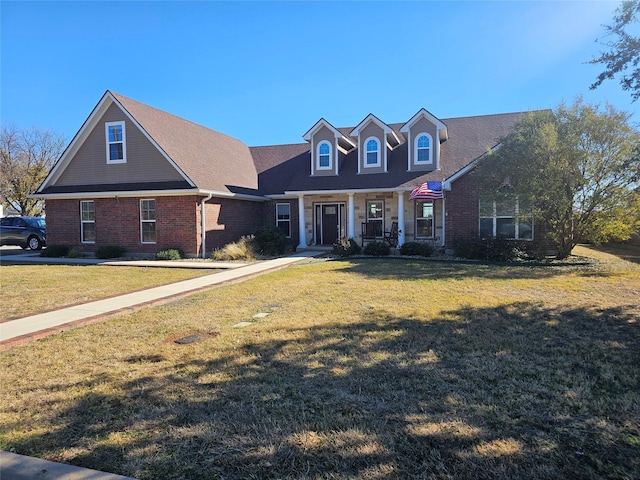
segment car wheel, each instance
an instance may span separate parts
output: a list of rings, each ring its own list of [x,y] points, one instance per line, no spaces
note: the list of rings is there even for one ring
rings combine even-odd
[[[38,237],[36,236],[30,236],[28,240],[28,245],[31,250],[40,250],[42,247],[42,243]]]

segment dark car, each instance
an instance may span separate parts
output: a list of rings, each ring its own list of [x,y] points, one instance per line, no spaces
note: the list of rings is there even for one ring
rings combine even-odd
[[[0,245],[16,245],[25,249],[29,248],[32,250],[39,250],[46,245],[46,224],[45,219],[40,217],[17,216],[15,217],[6,217],[0,219]]]

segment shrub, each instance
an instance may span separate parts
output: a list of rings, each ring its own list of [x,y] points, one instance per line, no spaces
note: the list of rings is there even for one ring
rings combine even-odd
[[[68,258],[84,258],[86,255],[82,252],[74,248],[71,248],[66,256]]]
[[[113,246],[105,245],[97,248],[95,254],[96,258],[103,259],[117,258],[122,257],[126,252],[126,248],[119,246]]]
[[[184,253],[180,249],[174,248],[169,248],[171,249],[166,249],[158,251],[154,257],[158,260],[179,260],[184,258]]]
[[[212,257],[215,260],[225,261],[236,260],[255,260],[256,257],[254,249],[254,236],[244,236],[237,242],[232,243],[225,245],[222,249],[217,249],[213,252]]]
[[[40,256],[43,257],[64,257],[68,256],[70,249],[68,246],[60,245],[50,245],[41,251]]]
[[[382,242],[371,242],[366,245],[363,252],[365,255],[380,256],[388,256],[390,253],[390,246]]]
[[[361,252],[361,248],[358,244],[353,238],[349,238],[343,237],[335,242],[333,245],[333,254],[337,255],[341,257],[345,257],[357,254]]]
[[[285,252],[286,244],[286,237],[283,231],[278,227],[271,225],[265,225],[258,229],[255,234],[254,239],[256,250],[262,255],[272,256],[281,255]]]
[[[544,256],[543,250],[535,242],[513,240],[502,237],[490,237],[486,239],[464,240],[455,242],[454,247],[457,256],[469,259],[497,261],[509,262],[523,260],[541,260]]]
[[[400,255],[419,256],[428,257],[432,255],[435,250],[434,246],[432,244],[423,242],[408,242],[403,244],[400,248]]]

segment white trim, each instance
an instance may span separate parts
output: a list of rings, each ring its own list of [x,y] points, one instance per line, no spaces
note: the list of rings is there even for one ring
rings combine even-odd
[[[155,198],[143,198],[139,200],[140,226],[140,238],[141,244],[157,244],[157,230],[156,213],[156,209]],[[154,201],[154,220],[143,220],[142,215],[142,204],[146,201]],[[148,241],[144,241],[143,236],[143,223],[153,223],[154,225],[155,240],[152,242]]]
[[[88,224],[90,223],[94,225],[94,229],[96,224],[95,217],[95,204],[94,200],[82,200],[79,202],[80,224],[80,240],[82,244],[95,244],[97,240],[89,241],[84,240],[84,224]],[[93,221],[85,221],[83,218],[83,209],[82,207],[83,203],[93,203]],[[94,234],[96,233],[94,230]]]
[[[443,182],[443,190],[451,190],[451,183],[455,181],[469,172],[476,166],[479,161],[480,161],[486,156],[497,151],[501,146],[501,144],[497,144],[497,145],[489,149],[489,151],[484,153],[465,166],[463,167]]]
[[[319,119],[302,137],[306,142],[311,142],[313,137],[318,130],[323,126],[327,128],[333,133],[334,137],[339,140],[343,140],[347,145],[351,146],[351,148],[355,148],[356,144],[350,139],[339,131],[323,118]]]
[[[328,171],[333,170],[333,145],[329,141],[325,140],[321,140],[316,146],[315,151],[315,169],[318,171]],[[329,160],[329,166],[320,166],[320,147],[326,144],[329,148],[329,152],[328,154]]]
[[[433,165],[433,150],[434,144],[432,136],[427,132],[419,132],[415,137],[413,149],[413,162],[415,166],[422,165]],[[428,138],[429,144],[428,151],[429,149],[429,157],[427,161],[419,161],[418,157],[418,153],[419,149],[418,143],[421,137],[425,136]]]
[[[105,135],[106,157],[106,164],[121,164],[127,162],[126,147],[126,125],[124,120],[120,120],[122,121],[105,122]],[[110,146],[113,144],[117,144],[122,143],[122,158],[118,159],[111,159],[111,151]],[[121,140],[115,141],[111,141],[109,137],[110,127],[114,127],[119,125],[121,128]]]
[[[382,142],[378,137],[374,136],[370,136],[363,142],[364,146],[362,164],[364,168],[377,168],[381,167],[382,163]],[[368,148],[368,144],[371,140],[375,140],[378,147],[376,152],[377,154],[377,162],[374,164],[368,164],[368,155],[369,153]]]
[[[297,194],[298,202],[298,214],[299,240],[298,249],[303,249],[307,247],[306,234],[305,207],[304,209],[304,194]],[[312,216],[313,218],[313,211]]]
[[[406,133],[410,132],[410,128],[421,118],[423,117],[433,124],[437,127],[438,131],[439,140],[444,141],[448,139],[448,133],[446,124],[445,124],[432,114],[422,107],[414,116],[401,127],[400,132],[402,133]]]
[[[275,210],[275,223],[276,227],[279,227],[279,221],[285,222],[285,221],[289,223],[289,229],[288,227],[289,234],[285,236],[287,237],[285,238],[291,238],[292,230],[291,207],[291,203],[287,202],[278,202],[280,203],[276,203]],[[288,220],[279,220],[278,215],[278,206],[280,206],[281,205],[286,205],[288,208]]]
[[[47,199],[73,199],[84,198],[88,199],[97,198],[132,197],[155,196],[153,197],[164,196],[195,195],[206,196],[211,195],[212,197],[241,199],[251,201],[265,202],[274,197],[232,193],[198,189],[174,189],[172,190],[143,190],[87,192],[56,193],[46,194],[33,194],[28,196],[28,198]]]
[[[56,182],[67,167],[70,162],[84,143],[89,135],[98,125],[99,121],[112,104],[116,104],[124,114],[128,120],[132,122],[172,166],[188,184],[196,188],[196,185],[166,153],[138,122],[129,113],[117,100],[109,90],[107,90],[60,157],[48,175],[38,189],[39,191]],[[43,197],[33,197],[36,198],[45,198]]]

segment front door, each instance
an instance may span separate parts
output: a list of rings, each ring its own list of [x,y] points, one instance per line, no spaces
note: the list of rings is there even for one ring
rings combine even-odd
[[[345,212],[344,204],[320,204],[316,206],[316,232],[317,244],[322,245],[331,245],[337,241],[341,236],[344,236],[345,222]]]

